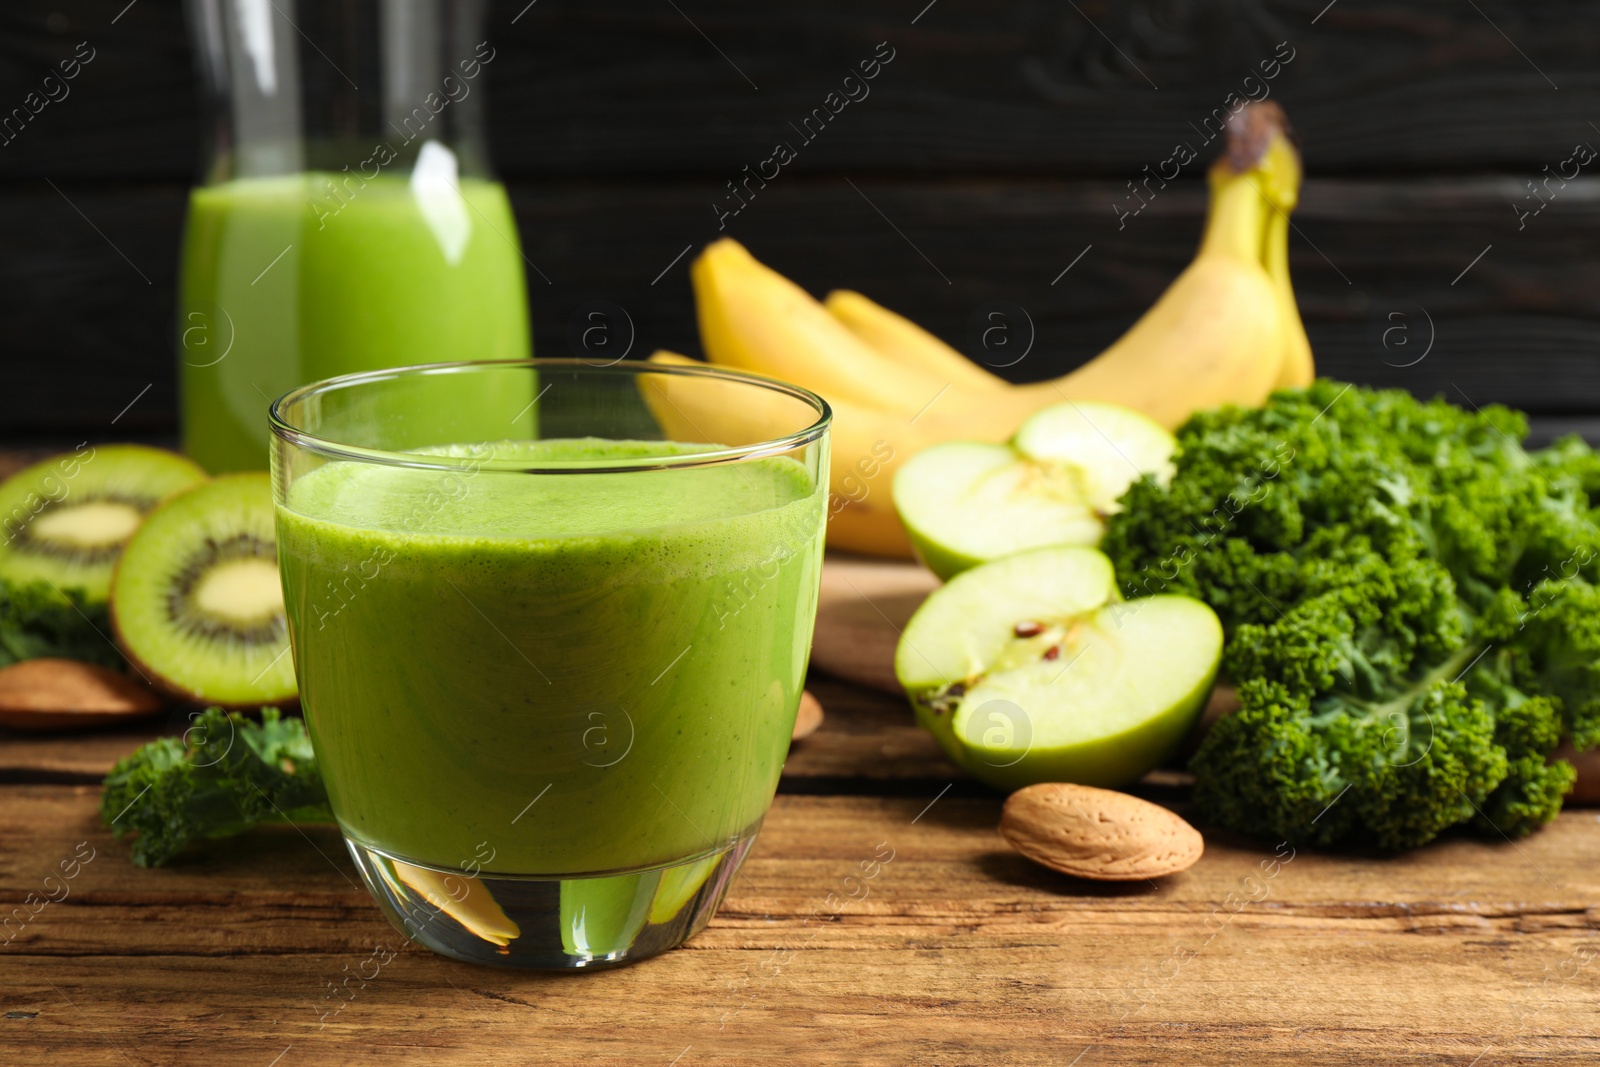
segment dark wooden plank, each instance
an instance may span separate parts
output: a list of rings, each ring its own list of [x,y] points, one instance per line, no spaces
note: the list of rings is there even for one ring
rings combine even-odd
[[[178,187],[96,193],[70,186],[63,196],[41,180],[0,200],[0,286],[7,325],[7,388],[0,392],[0,426],[14,444],[33,444],[32,438],[45,433],[69,447],[92,434],[96,439],[171,433],[176,423],[175,291],[176,263],[185,199]]]
[[[1452,174],[1463,168],[1507,167],[1531,172],[1563,159],[1574,142],[1591,137],[1600,77],[1592,64],[1600,33],[1590,7],[1573,1],[1527,5],[1342,0],[1323,14],[1320,0],[1273,0],[1056,4],[944,0],[922,14],[923,0],[792,0],[754,5],[728,0],[694,0],[677,10],[649,0],[540,0],[496,0],[487,31],[500,50],[488,71],[496,159],[507,173],[522,177],[631,174],[727,176],[760,159],[886,39],[897,52],[860,104],[848,106],[795,164],[800,170],[1134,175],[1163,159],[1233,93],[1270,93],[1288,104],[1319,173],[1398,169]],[[89,40],[98,53],[65,100],[47,106],[0,157],[0,174],[188,179],[196,172],[196,95],[180,5],[101,0],[19,0],[0,14],[0,104],[17,107],[76,42]],[[1282,43],[1293,58],[1271,82],[1245,83]]]
[[[1600,412],[1600,309],[1591,280],[1600,270],[1600,179],[1583,179],[1520,231],[1509,203],[1519,189],[1515,178],[1402,181],[1309,181],[1292,246],[1296,286],[1324,374],[1484,403],[1495,399],[1548,415]],[[798,180],[764,190],[727,228],[766,260],[818,294],[835,287],[858,288],[967,349],[974,318],[996,302],[1023,307],[1037,331],[1032,352],[1006,374],[1031,379],[1063,373],[1114,340],[1192,256],[1204,204],[1198,181],[1174,185],[1118,229],[1113,183],[1020,181],[917,183],[864,179],[857,183]],[[172,296],[185,193],[178,185],[114,189],[38,182],[0,199],[0,283],[12,360],[0,399],[0,432],[17,442],[29,435],[172,435],[176,397]],[[706,183],[516,185],[514,198],[528,258],[550,281],[529,270],[537,354],[569,356],[568,322],[580,305],[597,297],[623,306],[635,325],[635,356],[659,346],[699,351],[685,257],[669,270],[674,257],[718,234]]]
[[[1271,1064],[1593,1062],[1600,1050],[1592,959],[1600,842],[1590,815],[1570,815],[1516,847],[1461,838],[1388,862],[1301,852],[1274,866],[1272,850],[1213,839],[1196,868],[1154,886],[1100,887],[1051,874],[1006,851],[995,832],[997,801],[894,799],[780,797],[722,913],[688,947],[630,969],[560,977],[466,967],[405,946],[366,899],[330,830],[260,838],[166,870],[138,871],[92,825],[93,797],[62,787],[0,788],[0,899],[13,908],[65,859],[96,849],[60,902],[46,905],[6,946],[0,1052],[8,1062],[225,1064],[392,1062],[445,1063],[803,1063],[1056,1064]],[[327,986],[360,969],[380,944],[395,955],[370,981],[352,980],[340,1011]],[[844,880],[890,848],[893,855],[864,886]]]
[[[160,724],[139,724],[108,730],[66,733],[34,733],[8,730],[0,731],[0,783],[66,783],[95,784],[101,781],[116,761],[151,740],[168,732]]]

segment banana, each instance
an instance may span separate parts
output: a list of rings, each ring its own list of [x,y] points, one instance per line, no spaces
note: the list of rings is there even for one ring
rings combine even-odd
[[[1041,403],[1012,388],[977,391],[954,384],[950,378],[890,360],[860,339],[799,286],[758,261],[729,237],[708,245],[691,267],[703,348],[711,363],[766,374],[810,388],[836,406],[846,403],[887,414],[890,425],[950,423],[946,432],[955,437],[1003,441]]]
[[[1289,139],[1283,113],[1279,110],[1268,115],[1276,121],[1266,153],[1264,171],[1277,179],[1263,187],[1263,193],[1273,210],[1267,229],[1263,251],[1263,264],[1272,280],[1285,324],[1283,364],[1276,384],[1276,388],[1304,388],[1316,378],[1312,350],[1298,308],[1290,276],[1288,256],[1289,216],[1297,205],[1302,173],[1298,154]]]
[[[1287,245],[1289,228],[1289,216],[1280,211],[1270,220],[1267,234],[1266,265],[1279,301],[1280,313],[1285,321],[1283,361],[1275,388],[1305,388],[1314,381],[1316,374],[1312,349],[1298,308],[1289,273]]]
[[[1297,198],[1301,170],[1279,108],[1252,104],[1229,131],[1229,152],[1210,171],[1211,203],[1198,254],[1192,262],[1123,337],[1090,362],[1059,379],[1022,386],[1008,386],[910,322],[855,293],[834,292],[825,306],[726,237],[706,247],[691,268],[703,346],[709,361],[796,382],[823,395],[834,408],[829,545],[877,555],[905,556],[910,549],[890,502],[890,483],[899,463],[928,444],[950,439],[1006,440],[1032,411],[1067,399],[1122,403],[1173,429],[1195,412],[1226,404],[1259,405],[1275,387],[1306,384],[1314,372],[1287,271],[1287,217]],[[704,410],[656,413],[671,433],[676,417],[690,440],[733,440],[740,416],[736,405],[705,405]],[[683,361],[685,357],[658,352],[657,362]]]
[[[709,244],[690,267],[702,345],[711,363],[764,373],[811,388],[831,400],[848,396],[868,406],[913,415],[949,384],[948,380],[890,361],[856,336],[799,286],[758,261],[730,237]]]
[[[1284,318],[1273,283],[1260,261],[1270,207],[1255,181],[1254,172],[1223,175],[1213,186],[1209,215],[1198,256],[1123,337],[1084,366],[1054,381],[1017,388],[1035,398],[1039,406],[1063,399],[1114,402],[1134,409],[1172,429],[1196,411],[1228,404],[1259,405],[1278,381],[1283,361]]]
[[[1003,441],[1034,409],[1063,400],[1095,400],[1130,406],[1172,429],[1196,411],[1229,403],[1259,405],[1277,383],[1284,363],[1286,324],[1281,298],[1262,262],[1270,205],[1260,191],[1260,168],[1219,175],[1214,184],[1210,216],[1197,258],[1123,337],[1087,364],[1058,379],[1024,386],[981,390],[882,356],[796,285],[754,259],[727,237],[708,246],[692,267],[703,345],[711,362],[765,373],[812,388],[826,397],[915,418],[936,404],[943,420],[962,425],[961,437]]]
[[[825,308],[858,337],[886,357],[904,366],[916,368],[965,388],[994,391],[1007,388],[1009,383],[986,370],[922,327],[858,293],[850,290],[834,290],[823,301]]]
[[[905,419],[863,407],[848,400],[833,400],[827,535],[830,546],[892,559],[910,557],[910,544],[894,510],[890,490],[897,466],[914,452],[938,441]],[[665,433],[674,440],[722,443],[746,443],[772,437],[773,417],[786,417],[777,407],[795,403],[783,397],[753,400],[749,390],[730,385],[720,391],[715,384],[671,392],[647,380],[642,395]],[[663,349],[648,357],[651,363],[673,366],[702,366],[706,364]]]
[[[829,549],[891,559],[912,559],[913,551],[909,539],[890,501],[892,471],[881,476],[882,485],[878,499],[855,501],[835,497],[830,491],[830,508],[826,539]],[[840,499],[846,500],[841,506],[835,503]]]

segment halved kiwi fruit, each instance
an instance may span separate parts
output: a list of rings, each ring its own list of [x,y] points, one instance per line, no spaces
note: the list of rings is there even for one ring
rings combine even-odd
[[[173,497],[155,509],[126,545],[112,582],[110,608],[118,641],[131,660],[155,682],[180,697],[237,708],[288,703],[297,693],[278,567],[273,504],[266,472],[223,475]]]
[[[116,559],[145,516],[170,495],[207,479],[204,470],[184,457],[165,450],[137,445],[84,446],[75,451],[51,457],[15,474],[0,485],[0,578],[22,583],[44,580],[63,588],[79,588],[90,602],[105,602]]]

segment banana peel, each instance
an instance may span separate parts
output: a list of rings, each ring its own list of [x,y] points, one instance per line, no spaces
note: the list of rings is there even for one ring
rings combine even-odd
[[[943,378],[961,387],[984,391],[998,391],[1008,387],[1009,383],[980,366],[924,328],[857,292],[846,290],[834,290],[822,301],[826,310],[856,335],[882,355],[897,363]]]
[[[1300,315],[1289,271],[1288,246],[1291,213],[1297,206],[1302,177],[1300,158],[1292,143],[1292,134],[1281,108],[1274,104],[1261,104],[1244,113],[1249,119],[1264,126],[1266,146],[1258,170],[1272,178],[1261,187],[1263,195],[1273,210],[1268,224],[1262,259],[1274,286],[1285,323],[1283,362],[1276,388],[1303,388],[1311,384],[1316,376],[1312,349]]]
[[[870,407],[913,414],[948,383],[936,375],[895,363],[877,353],[794,282],[756,260],[742,245],[728,237],[709,244],[690,266],[701,341],[710,363],[769,375],[810,388],[829,399],[847,397]]]
[[[1312,348],[1299,312],[1289,273],[1288,252],[1289,215],[1279,210],[1268,223],[1266,261],[1284,321],[1282,365],[1274,387],[1281,389],[1303,388],[1315,381],[1316,373]]]
[[[1120,404],[1140,412],[1169,429],[1175,429],[1197,411],[1229,404],[1259,406],[1276,386],[1282,363],[1282,318],[1270,279],[1259,266],[1202,258],[1190,265],[1124,337],[1086,365],[1057,381],[1018,387],[1040,407],[1065,400],[1091,400]]]

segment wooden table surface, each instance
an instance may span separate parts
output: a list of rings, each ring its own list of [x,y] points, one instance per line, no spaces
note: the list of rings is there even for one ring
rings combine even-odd
[[[948,765],[900,698],[814,672],[809,685],[828,711],[822,729],[792,748],[776,802],[732,892],[711,925],[683,948],[627,968],[586,974],[520,973],[456,963],[410,945],[379,916],[332,827],[277,828],[223,843],[159,871],[136,869],[97,818],[98,782],[114,761],[157,733],[182,731],[186,712],[118,731],[35,736],[0,731],[0,1064],[274,1066],[368,1062],[430,1064],[1078,1064],[1447,1064],[1474,1067],[1537,1061],[1600,1063],[1600,813],[1575,807],[1538,835],[1513,844],[1460,836],[1396,859],[1296,851],[1207,833],[1207,853],[1192,870],[1156,884],[1098,885],[1051,873],[1010,852],[996,832],[1001,798]],[[915,602],[915,577],[873,587],[863,572],[832,565],[822,611],[836,658],[871,644],[871,619],[903,617]],[[1185,776],[1156,771],[1137,792],[1186,812]],[[850,880],[864,860],[887,857],[871,881]],[[0,454],[0,476],[27,457]]]
[[[893,697],[814,675],[811,686],[829,711],[821,732],[794,746],[776,805],[725,906],[709,928],[682,949],[628,968],[584,975],[516,973],[455,963],[406,945],[372,905],[332,827],[263,831],[160,870],[137,870],[96,818],[98,775],[155,728],[75,736],[0,735],[0,894],[10,912],[66,861],[79,860],[66,898],[46,904],[0,946],[0,1063],[252,1065],[372,1062],[434,1064],[620,1063],[1037,1064],[1477,1064],[1600,1060],[1595,923],[1600,920],[1600,815],[1581,808],[1517,845],[1460,837],[1396,860],[1296,852],[1209,836],[1206,856],[1189,872],[1157,884],[1105,887],[1054,875],[1009,852],[995,832],[1000,799],[957,775]],[[1147,781],[1143,794],[1185,809],[1180,776]],[[865,888],[845,881],[867,857],[891,856]]]

